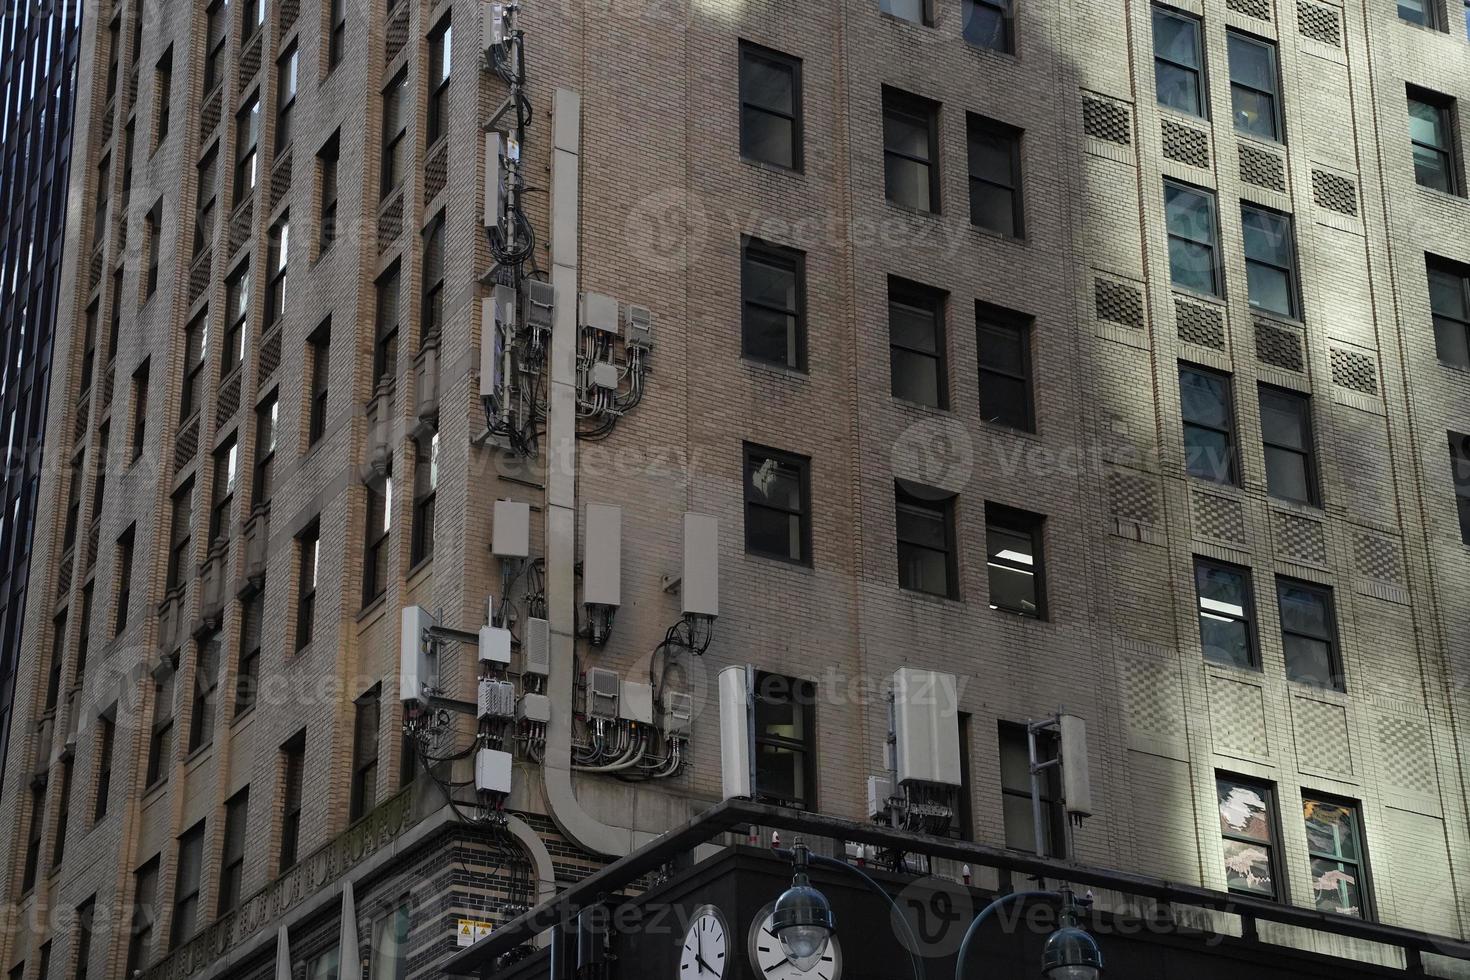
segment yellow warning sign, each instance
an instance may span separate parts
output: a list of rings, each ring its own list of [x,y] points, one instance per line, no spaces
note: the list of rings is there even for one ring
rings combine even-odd
[[[457,926],[457,946],[462,947],[469,947],[475,942],[490,935],[494,925],[489,922],[464,918],[459,918]]]

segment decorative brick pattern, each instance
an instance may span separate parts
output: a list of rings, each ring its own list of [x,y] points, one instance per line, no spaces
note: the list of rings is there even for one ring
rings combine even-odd
[[[1211,723],[1216,750],[1232,755],[1250,758],[1269,757],[1268,735],[1265,721],[1261,690],[1256,686],[1219,677],[1211,677],[1209,681]]]
[[[1129,109],[1120,103],[1091,94],[1083,94],[1083,111],[1084,129],[1086,134],[1095,138],[1125,146],[1131,145],[1131,115]]]
[[[243,91],[259,71],[262,60],[262,41],[263,31],[257,31],[251,41],[241,52],[239,64],[239,75],[238,90]]]
[[[1423,720],[1387,711],[1379,711],[1376,728],[1384,778],[1390,784],[1413,793],[1429,795],[1438,792],[1438,781],[1434,766],[1434,753],[1428,726]]]
[[[1294,736],[1301,768],[1340,777],[1352,777],[1355,771],[1345,709],[1339,705],[1306,698],[1295,698],[1293,705]]]
[[[115,361],[111,361],[105,372],[101,383],[99,415],[105,415],[113,400],[115,384]]]
[[[200,124],[200,130],[201,142],[207,140],[218,126],[222,117],[223,91],[223,85],[218,85],[214,90],[212,94],[208,96],[201,111]]]
[[[1274,153],[1243,143],[1239,147],[1239,167],[1241,180],[1253,185],[1282,193],[1286,191],[1285,168],[1282,159]]]
[[[73,444],[80,444],[85,438],[88,431],[90,416],[90,398],[85,397],[78,403],[73,424]]]
[[[443,190],[447,184],[448,172],[448,142],[444,141],[439,143],[437,148],[426,161],[425,172],[425,201],[431,203]]]
[[[99,143],[105,145],[110,141],[114,131],[116,108],[116,99],[103,110],[99,138]]]
[[[384,253],[396,242],[402,232],[403,219],[404,196],[401,190],[380,209],[378,225],[378,254]]]
[[[1242,505],[1237,501],[1214,494],[1197,490],[1192,494],[1193,502],[1194,526],[1196,535],[1235,544],[1243,544],[1245,540],[1245,523]]]
[[[254,218],[253,212],[254,198],[250,197],[231,215],[229,228],[230,244],[228,255],[232,259],[252,237]]]
[[[1299,332],[1267,321],[1257,319],[1254,324],[1257,358],[1263,363],[1300,373],[1304,368],[1304,362],[1301,336]]]
[[[1228,0],[1227,5],[1231,11],[1264,20],[1271,20],[1271,7],[1270,0]]]
[[[1340,47],[1342,40],[1342,29],[1338,12],[1333,8],[1306,0],[1297,0],[1297,10],[1300,33],[1304,36],[1334,47]]]
[[[1180,340],[1223,351],[1226,345],[1224,318],[1223,312],[1215,307],[1175,298],[1176,329]]]
[[[1277,553],[1282,557],[1292,560],[1320,566],[1326,565],[1328,555],[1323,525],[1317,521],[1291,514],[1277,512],[1274,516],[1274,533]]]
[[[1148,524],[1157,524],[1159,520],[1159,503],[1156,488],[1152,480],[1144,477],[1114,473],[1109,479],[1109,496],[1113,514],[1118,517]]]
[[[293,176],[293,153],[288,149],[284,155],[276,161],[271,176],[270,193],[271,197],[270,209],[272,213],[288,198]]]
[[[1333,383],[1369,395],[1377,395],[1379,390],[1374,358],[1366,354],[1336,347],[1330,349],[1331,376]]]
[[[188,303],[191,307],[207,291],[210,279],[212,262],[212,249],[207,247],[191,265],[189,283]]]
[[[179,431],[175,444],[174,467],[174,473],[178,473],[184,469],[192,462],[198,451],[199,445],[199,420],[197,415]]]
[[[1175,738],[1184,734],[1185,726],[1183,708],[1176,671],[1172,664],[1130,657],[1123,660],[1126,682],[1127,723],[1131,733],[1156,738]]]
[[[237,370],[221,384],[217,398],[215,421],[216,431],[222,428],[235,416],[240,403],[242,371]]]
[[[1357,532],[1354,536],[1354,554],[1358,571],[1369,579],[1399,585],[1405,585],[1405,579],[1400,547],[1396,541],[1382,536],[1365,532]]]
[[[89,261],[88,278],[88,292],[95,290],[100,283],[104,264],[104,248],[100,247],[93,251]]]
[[[60,595],[64,596],[70,592],[74,574],[74,551],[68,551],[62,558],[58,570],[57,590]]]
[[[279,29],[279,34],[284,35],[293,26],[299,15],[300,0],[281,0],[280,6]]]
[[[1193,127],[1182,125],[1166,118],[1162,123],[1163,152],[1166,157],[1199,168],[1208,168],[1210,163],[1208,140],[1207,134]]]
[[[1112,322],[1136,329],[1143,329],[1145,325],[1142,291],[1137,288],[1104,278],[1096,278],[1094,284],[1094,297],[1098,319]]]
[[[260,346],[258,380],[264,380],[270,378],[279,367],[281,355],[282,335],[282,329],[277,328],[270,335],[263,339]]]
[[[90,572],[95,566],[99,550],[100,534],[100,521],[94,519],[88,530],[84,555],[83,574]]]
[[[1314,168],[1312,174],[1313,197],[1316,204],[1320,207],[1354,217],[1358,216],[1358,205],[1356,188],[1353,182],[1338,175]]]
[[[392,62],[408,41],[409,33],[409,3],[401,0],[393,12],[392,18],[387,24],[385,34],[385,62]]]

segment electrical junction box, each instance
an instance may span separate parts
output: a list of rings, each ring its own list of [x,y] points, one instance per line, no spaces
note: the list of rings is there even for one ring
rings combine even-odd
[[[653,725],[653,705],[651,684],[623,679],[621,683],[618,711],[621,719],[641,724]]]
[[[432,641],[427,632],[434,623],[428,611],[416,605],[401,609],[400,673],[400,700],[405,703],[416,702],[424,708],[428,705],[428,689],[433,685],[432,666]]]
[[[549,674],[550,643],[549,622],[545,619],[532,617],[527,619],[525,629],[525,639],[522,646],[523,664],[522,669],[524,674],[544,677]]]
[[[752,789],[750,730],[751,708],[746,667],[730,666],[721,671],[718,678],[720,713],[720,740],[722,767],[722,790],[724,799],[750,797]]]
[[[593,668],[586,672],[586,687],[585,714],[590,719],[615,720],[618,716],[618,707],[620,688],[620,679],[616,672],[601,668]]]
[[[479,629],[478,652],[478,661],[488,662],[501,666],[508,666],[511,660],[511,648],[512,638],[509,630],[501,627],[486,626]]]
[[[485,134],[484,150],[485,158],[485,178],[483,222],[486,229],[499,228],[507,207],[507,185],[509,168],[508,164],[518,159],[519,145],[504,134],[492,131]]]
[[[580,301],[579,320],[580,326],[615,335],[619,333],[618,316],[618,303],[616,298],[602,294],[587,292],[581,295]]]
[[[599,388],[614,390],[618,387],[619,379],[619,371],[617,365],[604,361],[597,361],[592,366],[590,377],[592,385]]]
[[[515,714],[517,719],[539,724],[548,724],[551,719],[551,703],[549,698],[545,695],[534,693],[523,694],[517,706]]]
[[[1059,720],[1059,742],[1063,796],[1065,812],[1081,816],[1089,816],[1093,813],[1088,758],[1086,726],[1085,720],[1075,715],[1062,714]]]
[[[627,347],[648,349],[652,349],[653,316],[652,311],[645,307],[631,305],[626,308],[624,319],[624,340]]]
[[[514,685],[509,681],[486,678],[481,678],[479,682],[478,699],[478,718],[483,719],[510,719],[516,715],[516,694]]]
[[[686,738],[691,734],[693,702],[691,695],[681,692],[666,692],[662,699],[662,731],[666,738]]]
[[[508,32],[505,3],[481,1],[481,49],[486,52],[491,48],[502,44],[507,40]]]
[[[893,676],[894,717],[898,781],[900,785],[919,783],[961,786],[961,769],[956,679],[954,675],[906,667],[898,670]]]
[[[583,603],[590,605],[617,607],[621,604],[621,508],[613,505],[588,504],[585,509],[584,553],[583,558]]]
[[[511,792],[512,770],[512,756],[507,752],[486,747],[478,750],[475,757],[475,782],[477,791],[507,795]]]
[[[498,306],[501,287],[497,287],[494,295],[481,299],[480,366],[480,396],[482,400],[499,400],[504,386],[504,356],[506,345],[506,334],[502,326]]]
[[[527,324],[532,329],[547,331],[552,330],[555,305],[555,289],[549,281],[531,278],[525,280],[523,285],[525,297]]]
[[[683,539],[684,550],[681,587],[682,612],[687,615],[715,618],[718,614],[718,573],[719,569],[718,522],[714,517],[687,512],[684,516]]]
[[[528,503],[505,500],[498,500],[494,503],[492,553],[499,557],[524,558],[529,557],[530,507]]]
[[[893,786],[891,778],[887,776],[874,776],[870,775],[867,779],[867,788],[868,810],[869,819],[886,818],[889,812],[889,800],[893,795]]]

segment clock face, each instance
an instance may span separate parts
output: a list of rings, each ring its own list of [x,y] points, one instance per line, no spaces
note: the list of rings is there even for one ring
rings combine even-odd
[[[728,932],[723,915],[713,905],[705,905],[696,909],[687,929],[680,953],[678,980],[721,980],[726,975],[729,956]]]
[[[833,935],[823,956],[809,971],[802,972],[786,957],[772,928],[773,901],[757,913],[751,925],[748,943],[748,953],[756,975],[767,980],[840,980],[842,965],[841,951],[837,937]]]

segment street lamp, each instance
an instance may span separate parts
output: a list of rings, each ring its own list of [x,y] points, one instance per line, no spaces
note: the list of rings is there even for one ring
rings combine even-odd
[[[1080,927],[1076,899],[1068,888],[1060,892],[1033,891],[1013,893],[997,898],[972,921],[963,939],[956,959],[955,980],[964,980],[964,970],[970,945],[980,926],[988,917],[1005,904],[1033,899],[1043,899],[1062,902],[1061,926],[1049,936],[1043,950],[1041,974],[1045,980],[1099,980],[1103,972],[1103,956],[1094,938]]]
[[[793,846],[793,874],[791,886],[777,900],[772,915],[772,927],[785,955],[799,971],[806,972],[819,962],[827,947],[829,939],[835,927],[835,918],[825,895],[810,884],[807,870],[810,856],[808,847],[798,839]]]

